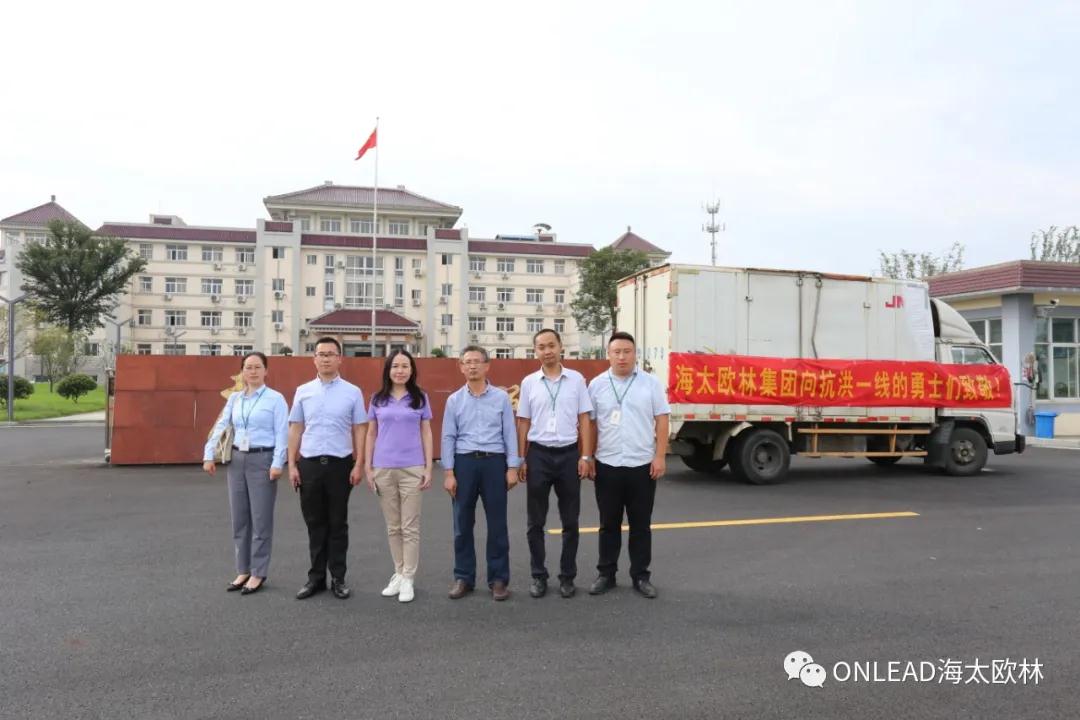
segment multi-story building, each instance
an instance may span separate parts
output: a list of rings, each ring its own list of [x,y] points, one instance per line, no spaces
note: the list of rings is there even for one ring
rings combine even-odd
[[[533,333],[546,327],[560,331],[570,358],[591,352],[601,341],[578,330],[569,309],[579,282],[578,264],[595,250],[592,245],[557,242],[556,235],[542,225],[534,234],[473,238],[466,227],[456,227],[463,209],[398,187],[379,189],[377,228],[373,188],[326,184],[263,199],[270,219],[259,219],[253,229],[187,225],[179,216],[153,214],[146,223],[106,222],[98,233],[124,238],[147,262],[114,315],[126,325],[118,344],[139,354],[239,354],[255,348],[274,353],[311,353],[316,335],[337,336],[348,355],[382,355],[399,345],[419,354],[457,354],[466,344],[482,344],[496,357],[531,357]],[[654,260],[667,254],[629,231],[615,242],[649,251]]]

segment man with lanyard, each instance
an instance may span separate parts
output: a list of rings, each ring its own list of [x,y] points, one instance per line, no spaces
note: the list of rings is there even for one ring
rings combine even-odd
[[[651,519],[657,480],[665,473],[670,411],[663,385],[653,376],[636,368],[636,345],[633,337],[627,332],[614,332],[608,343],[609,370],[593,379],[588,388],[593,403],[598,437],[594,474],[596,496],[600,519],[598,577],[589,590],[591,594],[599,595],[613,588],[621,546],[621,528],[624,510],[629,523],[629,540],[630,574],[634,589],[646,598],[656,598],[657,591],[650,581],[651,545]]]
[[[535,354],[542,364],[541,369],[526,377],[521,384],[518,406],[518,445],[525,450],[525,462],[520,469],[520,477],[527,490],[527,537],[530,554],[532,581],[529,595],[538,599],[546,594],[548,573],[545,563],[545,547],[544,530],[552,487],[556,494],[562,528],[562,548],[559,577],[561,597],[570,599],[575,593],[574,579],[577,572],[576,557],[579,539],[580,478],[591,473],[590,445],[592,441],[589,417],[592,405],[584,378],[579,372],[564,368],[561,363],[562,347],[559,332],[544,328],[536,333],[533,340]],[[579,434],[581,453],[579,457]]]
[[[452,498],[455,567],[450,599],[460,599],[473,590],[476,578],[476,559],[473,533],[477,500],[483,499],[487,528],[487,564],[488,584],[494,600],[505,601],[509,596],[509,543],[506,514],[507,492],[517,484],[520,460],[514,429],[513,410],[507,392],[486,382],[490,360],[487,351],[478,345],[463,348],[459,367],[468,382],[446,400],[441,435],[441,462],[444,468],[444,488]]]
[[[305,599],[326,589],[326,573],[329,568],[332,592],[339,600],[349,597],[350,591],[344,582],[348,544],[348,501],[352,488],[361,482],[367,417],[361,389],[340,377],[341,347],[336,338],[324,337],[316,341],[314,362],[318,372],[317,378],[297,388],[289,418],[288,459],[291,484],[300,494],[301,508],[308,531],[311,563],[307,582],[296,594],[297,599]]]

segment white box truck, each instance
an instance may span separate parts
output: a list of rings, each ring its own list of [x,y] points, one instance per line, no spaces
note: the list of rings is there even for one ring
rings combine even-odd
[[[1024,451],[1024,437],[1018,434],[1009,375],[963,318],[945,303],[929,297],[926,283],[813,272],[669,264],[644,270],[620,281],[617,293],[617,327],[636,336],[641,368],[666,383],[671,407],[671,448],[694,470],[716,474],[726,465],[743,481],[756,484],[777,482],[785,476],[794,452],[814,457],[864,457],[879,465],[889,465],[910,456],[957,476],[980,472],[991,449],[996,454]]]

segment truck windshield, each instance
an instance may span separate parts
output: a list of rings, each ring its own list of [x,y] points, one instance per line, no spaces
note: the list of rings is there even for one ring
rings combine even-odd
[[[969,364],[973,365],[990,364],[997,364],[994,358],[984,348],[969,346],[954,346],[952,349],[952,362],[955,364]]]

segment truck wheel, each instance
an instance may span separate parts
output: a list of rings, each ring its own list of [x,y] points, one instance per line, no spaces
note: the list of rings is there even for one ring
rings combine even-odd
[[[881,466],[890,466],[895,464],[902,458],[899,456],[880,456],[876,457],[870,457],[867,459],[876,465]]]
[[[720,473],[727,463],[726,459],[722,458],[715,460],[711,459],[711,447],[700,445],[696,445],[693,454],[686,456],[682,456],[684,463],[692,469],[698,472],[715,475]]]
[[[765,429],[754,429],[742,432],[737,438],[738,442],[730,457],[733,472],[743,481],[750,484],[761,485],[779,482],[786,476],[790,463],[790,451],[786,440],[776,431]]]
[[[975,430],[967,427],[960,427],[953,430],[950,439],[946,456],[946,464],[945,469],[947,474],[955,476],[970,476],[979,473],[986,463],[988,455],[988,448],[982,435]]]

